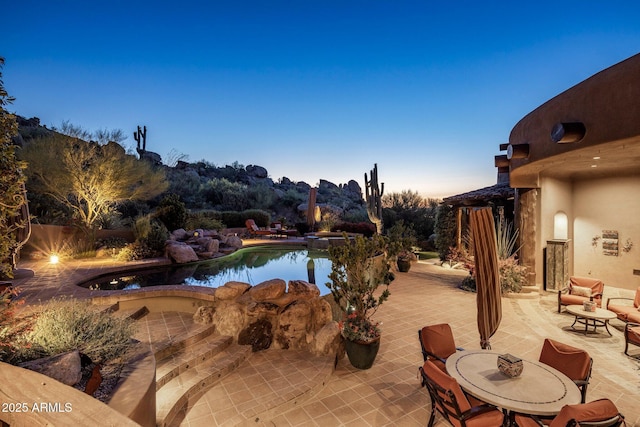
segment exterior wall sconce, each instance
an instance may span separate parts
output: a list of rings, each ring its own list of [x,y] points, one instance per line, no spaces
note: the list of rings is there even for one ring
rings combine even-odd
[[[551,138],[553,142],[561,144],[568,143],[573,143],[578,142],[584,138],[586,132],[586,128],[583,123],[579,122],[571,122],[569,123],[558,123],[554,125],[551,131]]]
[[[529,148],[530,148],[529,144],[519,144],[513,145],[509,144],[507,148],[507,159],[512,160],[510,159],[514,159],[527,158],[529,155]]]
[[[55,265],[56,264],[59,262],[59,258],[58,255],[54,254],[51,254],[49,260],[50,263]]]

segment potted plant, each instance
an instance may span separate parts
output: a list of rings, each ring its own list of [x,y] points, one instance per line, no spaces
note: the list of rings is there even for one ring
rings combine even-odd
[[[390,271],[387,253],[388,241],[385,237],[378,235],[368,238],[361,236],[350,238],[344,233],[345,245],[329,246],[329,257],[332,262],[331,282],[327,283],[334,299],[346,316],[340,323],[342,335],[345,339],[345,348],[350,361],[353,366],[360,369],[367,369],[371,367],[379,349],[381,332],[378,324],[371,317],[382,303],[387,300],[390,294],[388,288],[389,284],[393,279],[393,275]],[[384,287],[382,291],[378,289]]]
[[[418,260],[415,254],[409,250],[403,249],[397,255],[397,267],[400,272],[409,272],[412,262]]]
[[[391,258],[395,258],[398,270],[401,272],[408,272],[411,266],[411,263],[418,259],[413,251],[417,238],[416,240],[415,232],[411,226],[405,226],[403,220],[399,220],[389,229],[387,235],[390,241],[389,250],[389,255]]]

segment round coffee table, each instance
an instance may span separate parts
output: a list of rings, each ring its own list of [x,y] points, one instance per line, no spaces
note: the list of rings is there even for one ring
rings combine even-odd
[[[607,332],[611,337],[611,334],[608,328],[608,321],[617,317],[617,316],[614,312],[597,307],[595,311],[585,311],[583,305],[570,305],[566,307],[567,312],[575,316],[575,320],[571,327],[575,330],[574,325],[577,323],[585,325],[584,332],[586,336],[589,326],[593,327],[593,332],[597,332],[597,327],[604,326]]]

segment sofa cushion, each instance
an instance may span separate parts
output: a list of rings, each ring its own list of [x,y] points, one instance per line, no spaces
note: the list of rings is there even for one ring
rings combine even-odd
[[[640,323],[640,311],[634,311],[627,314],[627,318],[626,321],[636,323]]]
[[[572,286],[571,289],[571,294],[577,296],[590,297],[592,294],[592,289],[587,287],[577,286]]]
[[[560,299],[562,304],[565,305],[582,305],[583,302],[588,301],[589,301],[589,297],[585,297],[567,294],[561,294]],[[601,305],[601,299],[594,299],[594,303],[595,301],[597,305],[599,308]]]
[[[626,305],[617,305],[609,304],[607,308],[609,310],[615,313],[619,319],[623,321],[627,321],[628,315],[630,313],[637,312],[637,309],[634,307]]]

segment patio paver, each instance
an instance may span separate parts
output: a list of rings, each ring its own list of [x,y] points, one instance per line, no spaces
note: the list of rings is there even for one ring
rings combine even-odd
[[[317,425],[348,426],[412,426],[425,425],[429,416],[430,404],[427,392],[419,386],[416,369],[423,363],[417,338],[417,330],[426,324],[446,322],[452,326],[457,345],[469,349],[480,349],[475,317],[475,295],[455,288],[465,273],[421,262],[414,265],[409,273],[399,273],[390,288],[391,296],[375,315],[382,324],[383,334],[380,352],[373,368],[363,371],[352,368],[346,358],[339,360],[334,373],[314,397],[298,404],[285,412],[247,420],[238,416],[237,409],[242,401],[256,413],[257,403],[247,403],[247,397],[265,385],[234,380],[234,373],[226,379],[233,391],[224,397],[233,396],[238,400],[225,400],[225,404],[214,396],[201,399],[182,421],[181,426],[228,425],[245,424],[271,426]],[[526,358],[537,359],[544,338],[549,337],[587,350],[595,360],[587,401],[605,397],[612,399],[626,417],[628,426],[640,426],[640,359],[624,356],[623,322],[611,321],[611,338],[606,334],[584,334],[570,330],[573,316],[556,311],[556,294],[549,293],[538,299],[503,299],[503,318],[499,329],[491,340],[493,350],[507,352]],[[69,295],[81,298],[99,294],[73,285],[84,278],[123,266],[111,260],[66,262],[54,267],[42,261],[21,262],[19,267],[33,270],[36,276],[20,278],[14,282],[23,289],[22,297],[32,304],[55,296]],[[274,360],[268,361],[270,369],[286,378],[287,370],[296,363],[295,358],[284,363]],[[266,363],[264,358],[276,353],[265,352],[255,363]],[[291,384],[283,380],[281,392],[285,395]],[[272,390],[278,383],[265,381]],[[438,418],[435,425],[448,425]]]

